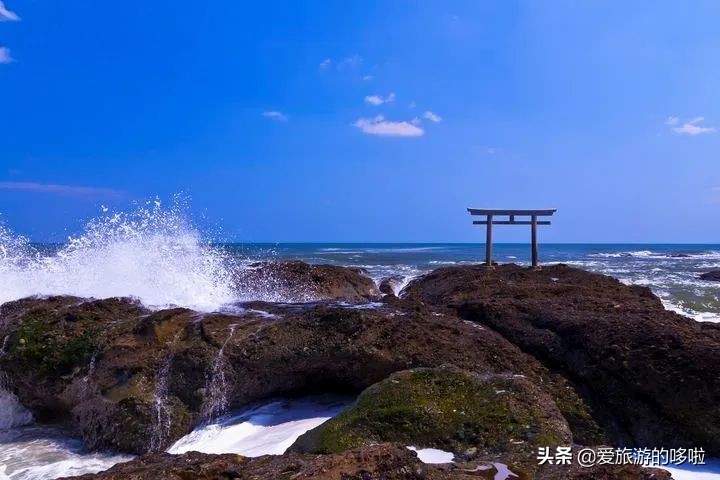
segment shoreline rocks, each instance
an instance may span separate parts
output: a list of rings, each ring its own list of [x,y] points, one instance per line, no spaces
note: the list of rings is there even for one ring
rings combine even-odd
[[[366,309],[327,304],[267,308],[272,310],[272,319],[260,311],[257,303],[243,314],[199,314],[182,308],[151,312],[126,300],[114,299],[78,303],[77,299],[58,298],[7,304],[0,309],[0,337],[8,337],[7,354],[0,359],[0,366],[12,379],[16,395],[41,421],[63,423],[74,429],[90,448],[109,448],[136,454],[165,448],[205,418],[210,397],[214,366],[223,351],[224,404],[232,409],[273,397],[323,392],[358,392],[400,370],[450,365],[479,374],[521,374],[538,384],[570,412],[579,412],[592,425],[590,413],[573,389],[555,380],[544,367],[493,331],[413,304],[395,304]],[[27,349],[49,344],[48,357],[28,357]],[[83,345],[89,331],[95,332],[90,349],[75,348],[76,343]]]
[[[720,270],[714,270],[716,271],[712,271],[704,273],[699,276],[699,279],[707,281],[713,281],[720,282]]]
[[[398,275],[394,275],[382,279],[379,284],[379,290],[382,294],[386,295],[390,295],[399,296],[401,288],[405,280],[403,276]]]
[[[465,319],[495,330],[549,368],[569,379],[592,408],[596,419],[617,445],[679,447],[700,445],[713,454],[720,454],[720,378],[715,372],[720,359],[720,329],[717,325],[695,321],[664,309],[659,299],[644,287],[624,285],[612,278],[561,265],[544,267],[536,271],[514,265],[503,265],[491,271],[476,266],[443,268],[412,282],[405,290],[405,297],[439,308],[444,307]]]
[[[597,468],[590,477],[587,470],[536,469],[531,457],[537,447],[559,444],[703,448],[711,455],[720,453],[720,379],[714,370],[720,359],[720,325],[699,323],[666,310],[647,288],[624,285],[611,278],[560,265],[537,271],[513,265],[447,267],[416,279],[404,289],[402,298],[387,294],[376,304],[381,292],[361,270],[284,261],[278,264],[257,264],[241,282],[288,290],[296,303],[256,301],[238,305],[237,313],[200,313],[181,308],[152,311],[129,299],[92,300],[67,297],[25,299],[0,305],[0,337],[4,345],[0,363],[14,393],[39,421],[66,425],[92,449],[111,449],[133,453],[163,450],[210,415],[276,397],[328,392],[362,393],[353,408],[302,436],[291,449],[304,452],[250,460],[231,456],[150,454],[94,478],[139,478],[158,467],[168,472],[168,478],[217,478],[219,470],[243,478],[271,470],[281,479],[291,464],[322,479],[323,471],[349,472],[345,478],[413,478],[419,468],[424,478],[467,478],[459,464],[445,468],[422,465],[404,446],[448,448],[458,454],[459,461],[480,462],[496,457],[517,469],[522,478],[652,478],[646,469]],[[372,466],[370,477],[362,477],[362,461]]]
[[[512,465],[508,466],[499,462],[485,462],[462,464],[442,464],[434,465],[422,463],[414,453],[401,444],[382,443],[336,454],[321,455],[290,453],[284,455],[249,458],[233,454],[213,455],[191,452],[180,455],[153,453],[126,463],[119,464],[102,473],[70,477],[74,480],[144,480],[150,478],[161,478],[165,480],[213,480],[224,479],[247,480],[294,480],[300,478],[310,478],[316,480],[491,480],[498,478],[498,468],[506,469],[514,474],[508,478],[522,480],[673,480],[667,471],[631,465],[622,466],[608,465],[584,468],[576,464],[549,466],[533,476]]]
[[[277,262],[258,262],[239,272],[235,282],[238,290],[264,299],[280,302],[307,302],[327,300],[344,300],[350,302],[365,302],[375,300],[381,296],[376,284],[363,269],[323,264],[309,264],[302,261],[292,260]]]
[[[572,436],[569,426],[551,397],[543,390],[523,376],[506,374],[480,375],[452,367],[431,368],[422,368],[399,372],[365,390],[353,405],[341,414],[300,436],[288,451],[293,452],[322,454],[337,453],[378,443],[393,442],[424,448],[434,448],[457,453],[457,459],[493,461],[500,457],[506,462],[521,465],[524,472],[537,469],[537,447],[552,445],[568,445],[572,443]]]

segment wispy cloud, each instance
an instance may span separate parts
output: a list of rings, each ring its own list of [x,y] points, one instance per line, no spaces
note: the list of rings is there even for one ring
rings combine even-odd
[[[425,111],[423,115],[423,119],[424,118],[431,121],[435,123],[441,122],[442,121],[442,117],[430,111]]]
[[[364,81],[370,81],[374,79],[374,76],[372,75],[366,75],[362,77],[363,82]]]
[[[3,1],[0,0],[0,21],[19,21],[20,17],[14,12],[10,10],[5,6]]]
[[[0,190],[5,190],[24,191],[62,195],[69,196],[98,197],[118,197],[122,192],[113,189],[82,186],[74,186],[55,184],[48,184],[32,182],[0,182]]]
[[[288,121],[288,117],[284,114],[282,112],[276,111],[266,111],[262,113],[263,116],[277,121],[284,122]]]
[[[332,63],[332,60],[329,58],[327,58],[320,62],[319,66],[321,70],[326,70],[331,67]]]
[[[385,97],[377,95],[370,95],[365,97],[364,101],[370,105],[377,106],[381,105],[385,103],[390,103],[394,101],[396,97],[395,93],[391,93]]]
[[[0,47],[0,64],[8,64],[13,62],[14,60],[12,56],[11,55],[10,49],[6,47]]]
[[[691,136],[702,134],[716,132],[716,128],[698,125],[704,121],[704,117],[698,116],[686,121],[680,126],[676,126],[671,129],[678,134],[693,135]],[[670,117],[664,122],[668,125],[677,125],[681,121],[676,117]],[[670,121],[675,123],[667,123]]]
[[[390,121],[385,119],[381,114],[373,118],[360,118],[352,125],[358,128],[366,134],[382,136],[403,137],[419,137],[424,134],[424,130],[419,126],[407,121]]]

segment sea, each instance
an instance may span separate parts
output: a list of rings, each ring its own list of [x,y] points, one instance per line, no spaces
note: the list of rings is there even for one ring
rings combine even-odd
[[[0,304],[29,296],[68,295],[91,298],[134,297],[150,308],[182,306],[205,312],[231,310],[240,302],[252,300],[283,301],[272,287],[244,291],[236,285],[237,273],[259,261],[298,259],[306,262],[361,267],[376,281],[396,275],[403,285],[433,269],[484,262],[484,244],[471,243],[241,243],[222,241],[197,228],[184,212],[155,203],[125,212],[107,212],[87,222],[84,228],[61,243],[36,243],[12,232],[11,226],[0,223]],[[661,298],[665,307],[701,322],[720,322],[720,283],[700,280],[700,274],[720,268],[720,244],[547,244],[540,244],[541,264],[566,264],[615,277],[623,283],[647,286]],[[191,450],[236,453],[252,456],[280,453],[301,434],[337,414],[349,403],[348,399],[310,397],[305,399],[276,399],[233,412],[200,427],[170,448],[175,453]],[[115,452],[89,452],[81,443],[57,427],[35,424],[31,414],[18,403],[0,371],[0,480],[36,480],[98,472],[131,457]],[[676,479],[720,479],[720,460],[708,458],[708,466],[677,466],[672,469]],[[530,247],[524,244],[495,244],[494,260],[500,263],[530,264]],[[446,454],[423,453],[428,458],[445,458]]]

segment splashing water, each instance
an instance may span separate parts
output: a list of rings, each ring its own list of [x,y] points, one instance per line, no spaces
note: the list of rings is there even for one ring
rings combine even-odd
[[[157,373],[155,380],[156,389],[155,394],[155,414],[153,418],[152,431],[150,442],[150,451],[158,451],[163,448],[170,437],[172,408],[168,403],[168,396],[169,390],[168,381],[171,367],[174,360],[175,354],[173,347],[179,337],[179,333],[169,345],[170,351],[162,367]]]
[[[33,421],[33,417],[31,413],[21,405],[17,397],[12,393],[8,387],[8,380],[5,373],[0,372],[0,431],[2,431],[29,424]]]
[[[235,332],[236,324],[229,325],[229,332],[228,336],[218,352],[217,356],[213,362],[211,371],[207,387],[208,396],[204,410],[204,417],[209,420],[215,419],[226,412],[228,405],[227,391],[228,387],[225,375],[225,371],[228,363],[224,353],[225,348]]]
[[[282,454],[299,436],[340,413],[353,402],[350,398],[327,395],[288,400],[277,400],[225,415],[208,424],[202,425],[191,433],[180,439],[166,451],[170,453],[179,454],[191,451],[197,451],[205,453],[234,453],[250,457]]]
[[[125,296],[134,297],[149,307],[183,306],[203,311],[213,311],[234,300],[235,294],[232,282],[232,260],[220,250],[212,247],[187,220],[182,206],[163,207],[157,199],[128,213],[107,213],[89,222],[81,235],[70,238],[67,243],[54,254],[41,253],[23,237],[15,236],[0,224],[0,286],[0,303],[31,296],[64,295],[98,298]]]
[[[155,414],[153,418],[152,433],[150,444],[150,451],[157,451],[161,449],[169,435],[171,424],[171,413],[170,408],[167,404],[167,395],[168,391],[167,380],[172,359],[172,355],[159,372],[156,381],[155,404]]]
[[[51,427],[28,426],[23,428],[0,432],[0,480],[49,480],[61,477],[81,475],[105,470],[117,463],[133,459],[129,456],[103,452],[87,452],[80,440],[68,438],[64,431]]]

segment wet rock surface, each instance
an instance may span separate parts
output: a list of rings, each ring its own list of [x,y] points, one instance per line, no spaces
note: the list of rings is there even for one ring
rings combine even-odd
[[[274,292],[271,296],[273,301],[284,302],[306,302],[324,300],[344,300],[352,302],[370,301],[378,298],[380,294],[375,283],[362,269],[327,265],[310,264],[300,261],[284,261],[282,262],[261,262],[253,264],[248,268],[243,270],[236,280],[239,291],[245,292],[249,295],[257,294],[259,298],[267,298],[269,292]]]
[[[397,442],[422,448],[435,448],[455,452],[466,458],[519,457],[536,464],[535,457],[539,446],[571,444],[572,436],[569,426],[551,397],[523,376],[504,374],[489,374],[481,375],[454,368],[422,369],[399,372],[365,390],[348,410],[303,435],[290,447],[290,451],[314,453],[335,453],[354,448],[385,442]]]
[[[109,448],[136,453],[164,449],[218,409],[238,407],[273,397],[332,391],[358,392],[402,369],[450,365],[479,374],[520,374],[539,385],[569,412],[578,412],[592,423],[588,409],[573,390],[550,374],[543,366],[492,330],[412,304],[357,308],[328,304],[282,306],[256,303],[238,314],[199,314],[182,308],[151,312],[127,300],[114,299],[82,302],[72,297],[11,302],[1,308],[0,337],[7,337],[7,354],[0,359],[0,368],[7,373],[21,402],[41,421],[64,423],[77,432],[91,448]],[[222,350],[223,385],[219,393],[212,379]]]
[[[387,295],[399,295],[404,279],[402,276],[397,275],[393,275],[382,279],[379,284],[379,290],[382,294]]]
[[[595,417],[610,435],[614,444],[674,447],[701,445],[715,454],[720,453],[720,380],[715,367],[720,361],[720,330],[716,324],[698,322],[664,309],[659,299],[644,287],[624,285],[612,278],[561,265],[544,267],[536,271],[513,265],[504,265],[492,270],[474,266],[443,268],[411,283],[405,290],[407,298],[437,307],[443,307],[463,318],[493,329],[547,366],[568,378],[593,408]]]
[[[429,465],[422,463],[413,452],[398,444],[378,444],[337,454],[317,455],[291,453],[280,456],[265,456],[252,459],[236,455],[210,455],[194,452],[178,455],[159,453],[150,454],[130,462],[117,465],[102,473],[71,478],[82,480],[144,480],[150,478],[160,478],[170,480],[217,480],[221,479],[254,480],[310,478],[320,480],[490,480],[498,478],[498,469],[493,463]],[[551,467],[533,477],[512,466],[508,467],[514,476],[508,478],[519,480],[535,479],[546,480],[671,480],[670,476],[664,471],[633,466],[620,467],[609,465],[600,467],[586,468],[571,465]]]
[[[714,270],[716,271],[712,271],[701,274],[699,277],[702,280],[711,281],[715,281],[720,282],[720,270]]]

